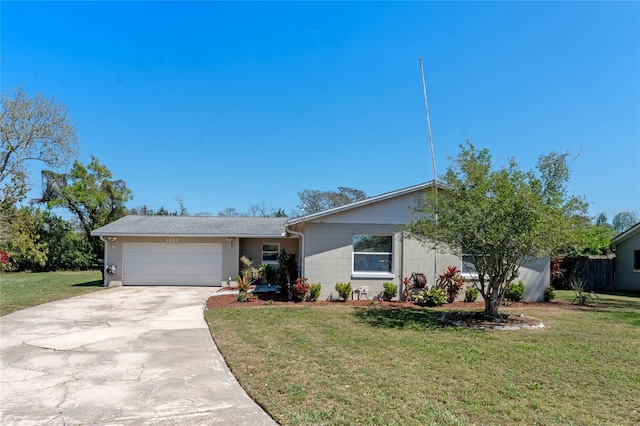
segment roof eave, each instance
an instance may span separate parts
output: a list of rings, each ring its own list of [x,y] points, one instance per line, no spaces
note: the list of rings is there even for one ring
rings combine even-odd
[[[610,246],[614,247],[637,233],[640,232],[640,222],[638,222],[627,230],[621,233],[615,237],[611,240]]]
[[[163,233],[135,233],[109,232],[91,233],[92,236],[100,237],[104,236],[127,237],[169,237],[192,238],[271,238],[286,238],[286,235],[283,235],[284,231],[283,233],[275,234],[240,234],[236,233],[218,234],[201,234]]]

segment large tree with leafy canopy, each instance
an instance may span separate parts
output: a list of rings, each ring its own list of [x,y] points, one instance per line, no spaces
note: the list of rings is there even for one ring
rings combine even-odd
[[[488,149],[477,150],[471,143],[467,142],[444,175],[445,188],[437,193],[433,191],[426,193],[428,209],[418,213],[407,229],[411,236],[426,243],[432,243],[453,253],[469,256],[477,272],[477,286],[485,301],[485,315],[496,316],[509,283],[518,278],[518,269],[523,263],[549,254],[557,247],[564,245],[573,237],[576,226],[580,226],[576,220],[585,214],[587,205],[582,199],[567,194],[566,187],[570,174],[566,154],[553,153],[540,157],[535,170],[523,172],[514,160],[510,160],[507,166],[494,170]]]
[[[303,215],[311,214],[348,204],[365,199],[366,195],[363,191],[349,187],[338,187],[337,191],[319,190],[305,190],[298,193],[300,203],[298,207]]]
[[[622,211],[615,215],[612,221],[612,225],[614,229],[617,233],[621,233],[625,231],[633,226],[640,221],[638,214],[634,211]]]
[[[77,160],[69,173],[58,173],[51,171],[44,171],[43,176],[45,183],[44,195],[39,201],[45,203],[50,207],[64,207],[77,217],[80,225],[92,247],[94,254],[98,260],[102,255],[102,245],[100,241],[90,235],[91,231],[118,219],[127,214],[126,202],[132,199],[132,193],[126,185],[125,181],[112,179],[112,173],[106,166],[102,165],[96,157],[92,156],[91,160],[86,167]]]

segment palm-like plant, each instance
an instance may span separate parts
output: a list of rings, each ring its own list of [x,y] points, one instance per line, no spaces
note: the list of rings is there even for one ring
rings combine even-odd
[[[456,266],[447,266],[444,273],[438,277],[436,284],[437,284],[437,287],[442,289],[446,292],[447,296],[447,302],[452,303],[456,299],[458,295],[461,291],[464,285],[465,279],[460,273]]]
[[[241,274],[238,281],[238,290],[242,293],[246,293],[250,287],[259,277],[259,270],[253,266],[253,262],[248,258],[246,256],[242,256],[240,260],[242,261],[243,267]]]

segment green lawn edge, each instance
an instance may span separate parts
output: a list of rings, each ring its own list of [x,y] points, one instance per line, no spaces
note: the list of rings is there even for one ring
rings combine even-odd
[[[65,271],[63,272],[54,272],[32,273],[28,272],[14,273],[1,273],[0,278],[0,317],[13,312],[45,303],[63,299],[103,289],[101,271]]]

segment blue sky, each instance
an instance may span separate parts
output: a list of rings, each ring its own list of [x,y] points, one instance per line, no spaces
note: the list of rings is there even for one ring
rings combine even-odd
[[[497,166],[513,157],[525,170],[534,167],[539,155],[554,151],[573,154],[570,191],[591,201],[590,214],[640,210],[640,2],[233,2],[1,2],[1,82],[3,93],[22,84],[27,92],[53,96],[67,106],[79,133],[84,164],[94,155],[133,190],[132,206],[179,209],[174,197],[180,197],[190,212],[216,214],[229,206],[245,212],[253,203],[294,211],[300,190],[350,186],[374,195],[433,179],[418,58],[423,56],[438,173],[443,173],[465,139],[490,150]]]

